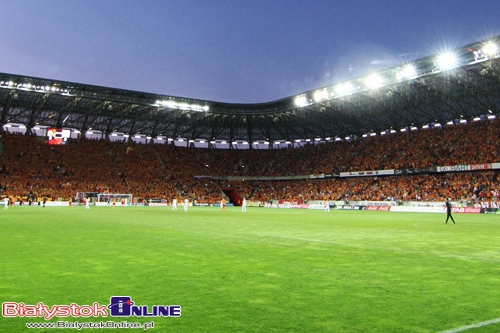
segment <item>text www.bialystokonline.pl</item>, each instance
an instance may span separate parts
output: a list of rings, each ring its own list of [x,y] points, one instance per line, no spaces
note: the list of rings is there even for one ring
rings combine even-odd
[[[75,329],[79,330],[86,329],[94,329],[99,328],[108,329],[112,328],[133,329],[138,329],[147,330],[154,327],[154,321],[142,323],[122,321],[120,322],[111,321],[89,322],[80,322],[76,321],[72,322],[68,321],[58,321],[56,322],[30,322],[26,323],[26,328],[41,329]]]

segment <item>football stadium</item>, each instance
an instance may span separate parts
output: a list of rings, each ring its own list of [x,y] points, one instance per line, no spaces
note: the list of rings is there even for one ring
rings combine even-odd
[[[435,54],[359,77],[267,103],[241,104],[193,99],[5,73],[0,73],[0,246],[4,263],[0,283],[2,299],[2,332],[23,332],[32,327],[41,332],[108,329],[111,333],[137,329],[164,332],[500,332],[500,227],[498,215],[500,196],[500,36],[456,48],[444,54]]]

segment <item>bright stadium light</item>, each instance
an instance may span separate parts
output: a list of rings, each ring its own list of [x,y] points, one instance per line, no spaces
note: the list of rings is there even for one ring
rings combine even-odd
[[[373,89],[381,87],[383,84],[383,80],[381,76],[377,74],[371,74],[364,80],[365,84],[368,88]]]
[[[491,56],[496,56],[498,51],[498,45],[492,42],[488,42],[482,49],[482,52],[488,56],[493,57]]]
[[[303,107],[307,105],[308,103],[306,95],[300,95],[295,98],[295,105],[298,107]]]
[[[417,76],[417,71],[415,67],[411,64],[407,64],[398,71],[396,75],[396,79],[398,80],[402,80],[409,79],[413,78]]]
[[[169,108],[174,109],[178,109],[187,111],[208,112],[209,110],[209,106],[207,105],[191,104],[184,102],[177,102],[173,100],[156,100],[155,105]]]
[[[338,95],[343,96],[351,94],[353,92],[354,88],[351,83],[347,82],[342,84],[337,85],[337,86],[335,89]]]
[[[456,56],[452,53],[445,53],[437,57],[437,64],[441,70],[448,70],[453,68],[456,67],[458,60]]]
[[[320,101],[328,99],[328,94],[326,90],[327,89],[321,89],[323,90],[318,90],[314,93],[313,97],[315,101],[316,102],[320,102]]]

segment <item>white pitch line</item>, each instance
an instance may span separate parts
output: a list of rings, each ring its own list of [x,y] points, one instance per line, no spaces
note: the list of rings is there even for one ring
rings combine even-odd
[[[305,242],[330,244],[350,246],[361,247],[354,244],[349,244],[345,242],[337,242],[328,240],[314,239],[298,237],[289,236],[276,234],[262,233],[257,233],[255,232],[251,234],[266,237],[270,237],[286,239]],[[415,254],[432,255],[443,258],[453,258],[463,260],[481,261],[496,262],[500,262],[500,260],[498,259],[484,258],[472,256],[464,256],[458,255],[437,253],[418,251],[405,251],[398,248],[398,252],[403,253]],[[376,249],[387,250],[388,248],[381,247],[377,247]],[[368,247],[360,246],[363,248],[370,248]],[[390,248],[390,250],[395,250],[395,248]]]
[[[491,320],[481,322],[474,324],[469,325],[448,330],[437,332],[440,333],[453,333],[462,332],[471,329],[478,328],[486,326],[497,323],[500,323],[500,318],[496,318]]]

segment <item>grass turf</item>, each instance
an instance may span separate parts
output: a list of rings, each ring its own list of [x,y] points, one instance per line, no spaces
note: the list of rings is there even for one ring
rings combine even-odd
[[[3,265],[0,280],[0,297],[3,302],[21,302],[35,305],[41,302],[47,305],[91,304],[95,301],[107,306],[110,296],[129,295],[137,305],[182,305],[182,316],[178,318],[54,318],[50,321],[103,321],[154,322],[154,332],[439,332],[500,317],[500,228],[498,215],[454,215],[457,225],[444,224],[445,214],[425,214],[355,211],[337,211],[279,210],[251,208],[244,214],[237,207],[221,213],[218,208],[191,208],[187,213],[159,207],[92,207],[89,211],[79,207],[14,207],[0,211],[0,246]],[[1,318],[0,332],[25,332],[25,322],[45,322],[42,318]],[[474,333],[500,331],[500,322],[474,329]]]

